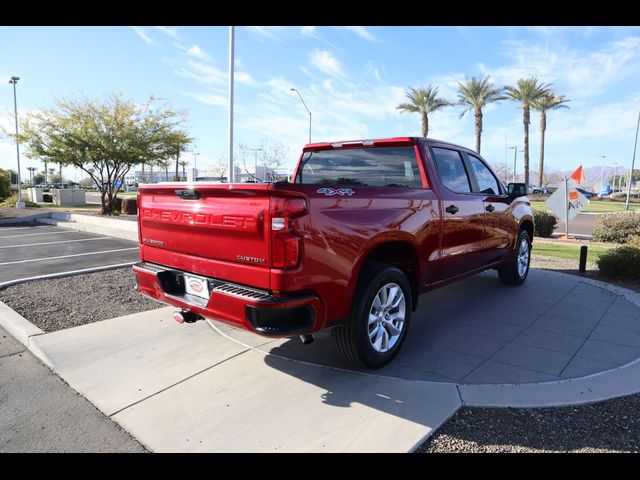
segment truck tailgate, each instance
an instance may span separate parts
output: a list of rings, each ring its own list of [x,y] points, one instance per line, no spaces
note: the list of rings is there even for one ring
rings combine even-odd
[[[269,201],[268,184],[239,185],[198,183],[194,184],[165,184],[141,185],[139,191],[139,224],[143,258],[163,259],[160,264],[179,269],[185,268],[185,264],[194,264],[193,258],[201,259],[200,268],[191,270],[204,275],[215,276],[217,267],[234,263],[237,272],[244,272],[243,277],[250,278],[245,268],[238,269],[239,264],[254,269],[264,270],[265,275],[254,275],[252,284],[261,288],[268,288],[263,279],[267,279],[270,262],[269,225]]]

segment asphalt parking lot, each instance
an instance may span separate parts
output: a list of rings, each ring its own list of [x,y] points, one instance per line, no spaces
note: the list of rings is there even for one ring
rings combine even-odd
[[[135,242],[48,225],[30,224],[0,226],[0,285],[6,282],[94,268],[119,265],[136,262],[139,258],[138,247]]]

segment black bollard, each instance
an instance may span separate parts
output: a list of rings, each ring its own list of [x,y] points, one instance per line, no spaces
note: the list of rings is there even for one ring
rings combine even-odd
[[[579,272],[581,273],[585,273],[586,271],[587,252],[588,248],[586,245],[582,245],[580,251],[579,268]]]

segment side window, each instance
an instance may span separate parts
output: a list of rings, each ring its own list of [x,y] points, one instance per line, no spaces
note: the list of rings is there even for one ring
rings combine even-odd
[[[487,166],[478,158],[472,155],[468,155],[469,160],[477,180],[479,188],[479,193],[496,195],[501,193],[501,191],[497,180]]]
[[[469,179],[466,172],[463,161],[458,151],[442,148],[433,147],[432,150],[435,160],[436,167],[441,180],[445,187],[454,192],[461,193],[471,193],[471,189]]]

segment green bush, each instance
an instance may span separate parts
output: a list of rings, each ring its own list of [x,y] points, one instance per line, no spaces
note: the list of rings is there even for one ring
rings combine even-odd
[[[640,236],[633,236],[631,237],[630,237],[627,243],[627,246],[635,247],[640,249]]]
[[[10,176],[8,172],[4,170],[0,169],[0,200],[7,198],[11,195],[11,189]]]
[[[624,213],[618,213],[602,215],[597,216],[593,233],[593,240],[598,241],[620,243],[627,243],[632,236],[640,236],[640,215],[632,212],[626,212]]]
[[[112,211],[116,210],[121,211],[122,211],[122,198],[118,197],[112,199]]]
[[[613,277],[624,278],[630,280],[640,280],[640,248],[628,246],[622,246],[622,247],[611,249],[600,256],[596,262],[601,273],[606,276]]]
[[[135,197],[128,197],[130,198],[125,197],[122,201],[122,207],[121,211],[126,214],[133,215],[137,214],[138,213],[137,204],[137,198]]]
[[[535,231],[534,235],[541,237],[550,237],[554,231],[555,227],[557,223],[557,219],[554,215],[549,212],[545,210],[533,209],[535,229],[533,230]]]
[[[0,202],[0,207],[5,208],[10,208],[14,207],[18,200],[18,195],[19,194],[15,193]],[[26,207],[38,208],[41,206],[36,203],[26,200],[24,200]]]

